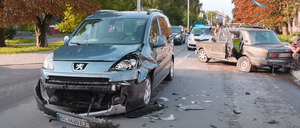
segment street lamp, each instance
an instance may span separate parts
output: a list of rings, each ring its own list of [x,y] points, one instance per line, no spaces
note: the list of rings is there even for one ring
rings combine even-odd
[[[188,33],[190,28],[189,23],[189,0],[187,2],[187,11],[188,9],[187,16],[187,29],[188,27],[187,31]]]
[[[137,0],[137,10],[139,14],[141,10],[141,1],[139,0]]]

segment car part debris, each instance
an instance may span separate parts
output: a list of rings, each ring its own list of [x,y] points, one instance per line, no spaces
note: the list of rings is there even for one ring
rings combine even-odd
[[[209,100],[206,100],[202,102],[208,103],[211,103],[213,101]]]
[[[170,114],[170,116],[165,118],[160,118],[161,120],[168,121],[172,121],[176,119],[174,115],[175,114]]]
[[[191,101],[192,104],[194,104],[198,103],[198,101]]]
[[[245,95],[250,95],[250,92],[246,92]]]
[[[209,126],[212,128],[218,128],[216,126],[212,125]]]
[[[181,97],[182,100],[186,100],[186,97]]]
[[[178,96],[180,94],[176,93],[172,93],[172,95],[174,95]]]
[[[169,99],[165,97],[159,97],[159,99],[160,99],[164,102],[170,101],[169,100]]]
[[[278,124],[279,122],[280,121],[273,120],[271,121],[269,121],[268,124]]]
[[[233,113],[236,114],[241,114],[241,111],[235,110],[233,110]]]
[[[155,111],[158,111],[165,108],[165,106],[163,105],[161,105],[157,103],[155,104],[150,104],[149,106],[141,108],[142,109],[135,110],[130,112],[125,115],[125,117],[130,118],[135,118],[145,115],[149,113],[151,113]]]
[[[191,105],[181,106],[179,107],[180,109],[188,111],[189,110],[205,110],[205,108],[201,107],[203,106],[197,105],[193,104],[195,105]]]

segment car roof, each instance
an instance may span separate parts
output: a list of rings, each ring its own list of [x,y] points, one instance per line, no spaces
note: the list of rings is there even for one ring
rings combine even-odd
[[[197,28],[213,28],[209,26],[201,26],[199,27],[195,27],[192,29]]]
[[[223,30],[234,31],[273,31],[271,30],[265,29],[251,28],[226,28]]]
[[[122,11],[106,10],[100,10],[96,12],[92,15],[87,18],[86,19],[86,20],[95,19],[109,18],[113,17],[118,18],[130,18],[143,19],[147,19],[153,15],[162,14],[162,13],[157,12],[153,12],[149,14],[147,13],[149,12],[143,11],[138,12],[136,11]]]

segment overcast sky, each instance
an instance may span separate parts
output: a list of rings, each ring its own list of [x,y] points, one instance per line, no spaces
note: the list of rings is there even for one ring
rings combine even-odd
[[[206,11],[219,11],[223,10],[225,14],[229,16],[231,19],[232,17],[232,9],[235,7],[233,6],[235,5],[231,4],[231,0],[201,0],[202,4],[203,2],[203,7],[202,9]]]

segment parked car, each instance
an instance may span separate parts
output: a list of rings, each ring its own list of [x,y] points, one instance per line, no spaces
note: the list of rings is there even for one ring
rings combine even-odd
[[[278,69],[284,67],[289,67],[292,60],[292,54],[289,50],[289,48],[284,46],[280,41],[277,35],[273,31],[269,30],[262,29],[240,28],[227,28],[219,31],[210,41],[206,42],[197,43],[197,50],[195,51],[198,56],[198,59],[202,62],[207,62],[211,59],[214,59],[228,61],[237,62],[237,67],[240,71],[249,72],[254,69],[258,67],[269,67],[273,69]]]
[[[204,26],[200,26],[202,27],[194,27],[191,32],[188,38],[187,47],[188,50],[196,49],[196,43],[199,42],[208,41],[212,35],[213,34],[212,27]]]
[[[101,10],[86,18],[70,37],[65,37],[65,44],[46,57],[43,67],[41,70],[42,75],[35,87],[35,96],[38,108],[46,114],[51,115],[62,121],[81,126],[86,127],[87,125],[91,126],[94,119],[88,116],[99,116],[124,113],[149,105],[153,89],[159,85],[163,80],[172,80],[174,75],[174,53],[171,26],[167,17],[159,10],[151,9],[146,12],[123,12],[108,10]],[[74,114],[58,107],[65,107],[73,109],[79,109],[82,114]]]
[[[172,33],[174,41],[174,44],[180,44],[180,45],[184,43],[185,43],[185,38],[186,38],[183,27],[181,26],[172,26],[171,29],[172,29]]]

